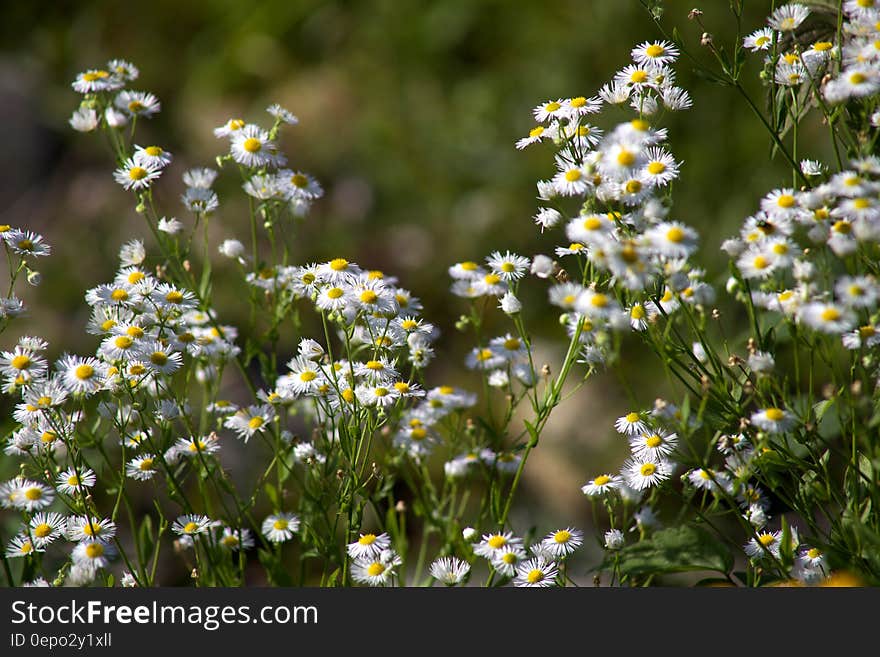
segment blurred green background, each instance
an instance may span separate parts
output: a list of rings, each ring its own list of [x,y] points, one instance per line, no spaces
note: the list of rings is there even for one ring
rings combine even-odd
[[[537,208],[535,181],[552,175],[551,151],[537,147],[518,153],[513,143],[533,126],[530,109],[543,100],[592,94],[629,60],[633,45],[661,36],[638,0],[558,0],[544,4],[479,0],[341,2],[293,0],[253,3],[218,0],[137,4],[95,1],[5,3],[0,35],[0,221],[42,232],[56,250],[43,264],[43,286],[20,291],[32,312],[2,337],[6,348],[21,334],[38,333],[51,341],[53,351],[92,352],[98,343],[84,332],[87,315],[82,293],[113,276],[119,245],[137,235],[152,243],[126,192],[113,182],[111,154],[95,136],[75,134],[66,123],[79,98],[69,85],[77,73],[119,56],[139,66],[142,75],[131,87],[158,94],[163,112],[139,126],[139,144],[159,143],[176,156],[156,190],[165,214],[189,221],[179,203],[180,173],[192,165],[210,165],[226,146],[211,133],[233,115],[268,124],[264,108],[275,101],[292,110],[301,120],[281,140],[292,165],[316,175],[327,191],[296,238],[295,255],[302,263],[341,256],[395,275],[425,303],[425,315],[444,330],[439,349],[449,355],[431,368],[433,383],[461,380],[462,358],[471,345],[452,326],[465,304],[448,294],[447,265],[509,248],[527,255],[551,252],[559,233],[542,235],[530,219]],[[726,256],[717,249],[770,189],[791,181],[783,160],[769,161],[769,139],[736,92],[696,77],[686,60],[677,65],[679,83],[693,95],[694,109],[665,117],[671,150],[684,164],[675,189],[674,216],[700,229],[703,247],[698,258],[720,284],[719,298],[734,323],[738,309],[725,303]],[[578,487],[603,469],[616,469],[628,451],[624,442],[612,435],[611,422],[632,405],[617,377],[627,377],[642,408],[650,405],[666,385],[633,339],[619,373],[600,375],[558,412],[543,447],[535,452],[521,498],[535,501],[542,530],[557,522],[586,526],[590,512]],[[246,238],[248,222],[236,176],[228,171],[220,183],[221,207],[212,225],[212,239]],[[525,315],[549,361],[560,344],[556,315],[546,304],[544,287],[534,284]],[[694,2],[667,1],[664,28],[678,27],[688,50],[708,62],[700,43],[701,29],[686,17]],[[718,43],[730,48],[737,29],[724,1],[703,2],[703,20]],[[229,277],[231,295],[217,299],[223,321],[234,322],[247,314],[237,303],[242,284]],[[764,24],[769,2],[747,2],[743,28],[746,33]],[[743,81],[761,105],[760,57],[752,55]],[[802,140],[803,156],[812,156],[809,133]],[[609,113],[604,121],[628,119],[630,115]],[[288,349],[300,336],[287,336]]]

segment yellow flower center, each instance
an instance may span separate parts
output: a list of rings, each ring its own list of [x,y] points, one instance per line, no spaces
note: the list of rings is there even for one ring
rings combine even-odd
[[[86,380],[91,379],[94,375],[94,369],[91,365],[83,364],[76,367],[74,371],[75,377],[80,380]]]
[[[382,563],[378,562],[373,562],[368,566],[367,570],[367,574],[372,577],[376,577],[380,576],[385,572],[386,568]]]
[[[866,82],[867,78],[864,74],[859,72],[854,72],[849,77],[849,82],[855,85],[862,84]]]
[[[363,546],[367,546],[373,544],[377,538],[375,534],[369,533],[365,534],[358,539],[358,543]]]
[[[870,199],[864,198],[856,198],[853,202],[854,207],[857,209],[866,209],[871,207],[871,203]]]
[[[148,155],[152,157],[156,157],[160,156],[164,152],[162,148],[158,146],[151,146],[144,149],[144,152]]]
[[[808,558],[812,559],[816,559],[821,556],[821,552],[818,549],[814,548],[810,548],[807,552],[807,554]]]
[[[666,164],[660,161],[653,161],[648,164],[647,168],[649,173],[656,175],[663,173],[667,169]]]
[[[427,436],[427,430],[423,428],[413,428],[410,433],[410,437],[412,440],[419,441],[424,440]]]
[[[771,38],[766,36],[759,36],[755,41],[755,45],[759,47],[761,47],[767,44],[771,41]]]
[[[123,289],[114,289],[110,295],[111,300],[118,302],[127,300],[129,296],[127,292]]]
[[[497,285],[501,280],[500,276],[490,273],[484,277],[484,282],[489,285]]]
[[[777,422],[781,420],[786,416],[783,410],[773,407],[775,408],[769,408],[765,410],[765,417],[773,422]]]
[[[167,354],[161,351],[156,351],[151,354],[150,359],[151,363],[158,366],[163,366],[167,363],[169,359]]]
[[[183,528],[184,533],[189,534],[193,533],[197,530],[199,526],[196,522],[191,521],[186,524]]]
[[[128,108],[130,112],[135,113],[142,111],[145,107],[143,103],[138,100],[134,100],[128,103]]]
[[[11,366],[16,369],[21,370],[28,369],[32,362],[29,356],[25,355],[17,355],[11,359]]]
[[[571,107],[578,108],[586,106],[588,100],[582,96],[571,99],[570,104]]]
[[[581,171],[578,169],[571,169],[565,172],[564,178],[568,182],[575,182],[581,179],[582,175]]]
[[[602,221],[599,217],[591,216],[584,220],[583,227],[587,230],[592,231],[599,230],[602,226]]]
[[[606,294],[598,293],[591,296],[590,302],[593,307],[603,308],[608,306],[609,300]]]
[[[848,234],[851,232],[852,228],[851,224],[845,220],[839,220],[833,224],[832,229],[834,231],[841,234]]]
[[[561,105],[557,101],[553,101],[548,103],[544,106],[544,110],[549,113],[555,112],[560,109]]]
[[[388,395],[389,391],[387,388],[381,387],[377,387],[374,391],[374,395],[377,397],[383,397],[387,395]]]
[[[829,322],[838,320],[841,316],[841,312],[835,308],[829,307],[822,311],[820,316],[823,321]]]
[[[144,471],[148,471],[152,469],[153,463],[153,459],[149,458],[144,458],[138,465],[139,470]]]
[[[90,82],[94,82],[109,77],[109,73],[104,70],[97,70],[95,71],[90,71],[83,74],[83,80]]]
[[[640,417],[638,413],[634,412],[631,412],[624,417],[625,421],[630,424],[639,421]]]
[[[570,532],[566,530],[560,530],[555,533],[553,537],[555,542],[561,544],[566,543],[570,540],[572,536]]]
[[[600,475],[593,480],[593,485],[599,487],[603,486],[607,484],[611,481],[611,477],[607,475]]]
[[[165,297],[166,301],[173,304],[178,304],[182,302],[184,298],[183,293],[177,290],[172,290],[167,293]]]
[[[666,236],[667,240],[674,243],[678,243],[683,242],[686,236],[685,233],[681,228],[674,226],[667,231]]]
[[[642,119],[635,119],[630,122],[631,127],[638,131],[643,132],[647,131],[650,126],[648,122]]]
[[[873,326],[867,325],[859,328],[859,333],[860,337],[864,338],[868,338],[872,337],[876,334],[876,330]]]
[[[514,351],[519,349],[521,345],[521,341],[517,338],[507,338],[503,344],[504,348],[507,350]]]
[[[88,558],[93,559],[99,558],[103,556],[104,552],[104,547],[101,543],[93,542],[95,543],[90,543],[86,546],[85,551]]]
[[[349,266],[349,262],[345,259],[341,258],[336,258],[331,261],[329,266],[333,270],[338,272],[346,270]]]
[[[487,543],[489,547],[496,550],[501,548],[507,544],[507,540],[504,536],[498,535],[493,535],[488,539]]]
[[[289,523],[286,519],[276,519],[272,525],[274,530],[279,531],[283,531],[288,529]]]
[[[640,468],[640,474],[645,477],[649,477],[656,472],[656,466],[652,463],[643,463]]]
[[[635,194],[639,193],[642,189],[642,183],[639,181],[634,179],[627,182],[625,186],[626,193]]]
[[[495,355],[489,348],[484,348],[477,353],[476,358],[479,361],[484,361],[489,360]]]
[[[131,167],[128,173],[130,179],[134,181],[138,181],[143,179],[149,174],[145,168],[139,166],[135,166]]]
[[[77,474],[74,474],[67,478],[67,485],[75,487],[80,485],[81,481]]]
[[[360,295],[360,302],[367,304],[375,304],[378,298],[378,296],[375,291],[371,290],[363,290]]]
[[[753,261],[753,265],[755,269],[762,270],[770,266],[770,262],[767,258],[762,255],[757,255]]]
[[[249,138],[245,139],[242,145],[245,151],[251,153],[255,153],[259,152],[262,148],[262,142],[258,139],[254,137]]]
[[[759,540],[762,545],[766,547],[771,545],[775,540],[775,536],[771,533],[763,533],[759,535]]]
[[[131,347],[133,343],[132,338],[127,336],[119,336],[114,339],[114,343],[117,348],[122,349],[127,349]]]
[[[44,538],[50,534],[52,530],[51,526],[45,523],[41,523],[34,527],[33,532],[34,536],[38,538]]]
[[[543,134],[545,128],[542,126],[537,126],[529,131],[529,137],[533,138],[538,137]]]
[[[82,532],[84,535],[91,536],[99,535],[101,533],[102,527],[101,523],[94,521],[90,521],[92,522],[87,522],[83,525]]]
[[[622,166],[628,167],[633,165],[636,160],[636,154],[631,151],[624,149],[622,149],[618,154],[616,158],[618,164]]]
[[[813,45],[813,50],[820,52],[824,52],[833,49],[833,43],[825,41],[817,42]]]
[[[787,194],[783,194],[778,197],[777,202],[777,206],[784,208],[789,208],[795,206],[795,199],[793,195]]]
[[[537,583],[541,581],[545,578],[544,572],[540,569],[531,569],[526,578],[527,582],[531,584]]]
[[[512,565],[516,563],[517,559],[515,553],[511,552],[507,552],[502,555],[501,559],[505,564]]]
[[[42,499],[43,495],[43,491],[37,487],[31,487],[26,489],[24,493],[25,498],[31,501],[36,501]]]
[[[300,188],[304,188],[308,186],[309,182],[308,178],[302,174],[294,174],[290,180],[292,184],[296,187]]]
[[[663,441],[661,437],[657,434],[653,434],[646,438],[645,443],[648,448],[655,448],[661,445]]]
[[[630,81],[635,84],[640,84],[646,82],[648,79],[648,73],[643,70],[640,69],[633,71],[630,77]]]
[[[251,418],[248,422],[248,427],[251,429],[258,429],[263,426],[264,422],[265,422],[263,418],[259,416]]]

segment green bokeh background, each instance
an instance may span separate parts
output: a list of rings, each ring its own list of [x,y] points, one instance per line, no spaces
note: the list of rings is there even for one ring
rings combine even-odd
[[[441,326],[440,359],[429,372],[433,383],[463,381],[463,356],[472,345],[453,329],[464,303],[448,294],[447,266],[465,259],[480,260],[494,248],[527,254],[550,253],[560,235],[542,235],[530,219],[536,210],[535,181],[553,174],[552,154],[545,147],[516,152],[514,142],[532,127],[531,109],[542,100],[592,94],[623,65],[635,43],[661,36],[638,0],[567,0],[539,3],[476,0],[343,2],[303,0],[251,3],[216,0],[186,3],[158,0],[144,4],[100,2],[5,3],[0,35],[0,222],[41,231],[55,250],[42,264],[43,286],[20,290],[32,313],[1,337],[6,349],[22,334],[40,334],[52,342],[51,354],[92,352],[98,342],[85,333],[84,291],[112,277],[120,244],[136,236],[152,242],[127,193],[112,181],[111,153],[95,137],[70,131],[66,121],[79,100],[69,85],[77,73],[119,56],[136,64],[142,73],[132,88],[156,92],[164,107],[158,117],[139,126],[139,144],[159,143],[176,156],[156,190],[165,213],[189,221],[179,203],[180,173],[190,166],[210,164],[226,145],[211,133],[233,115],[268,124],[265,106],[277,101],[301,119],[281,140],[292,165],[316,175],[327,191],[298,235],[293,251],[302,263],[340,256],[394,275],[424,301],[427,317]],[[671,151],[685,163],[675,189],[674,216],[698,228],[703,240],[699,261],[719,285],[719,302],[735,327],[741,320],[725,299],[726,257],[717,248],[757,206],[760,195],[791,180],[785,161],[769,159],[769,137],[736,92],[695,76],[686,58],[677,67],[679,84],[691,91],[694,109],[665,117]],[[645,407],[667,388],[658,369],[633,338],[617,373],[599,375],[551,423],[547,442],[535,454],[522,495],[542,530],[556,522],[587,526],[590,514],[579,486],[601,470],[618,468],[628,449],[611,431],[611,421],[635,403]],[[248,219],[236,175],[228,171],[220,181],[221,208],[212,224],[212,241],[236,236],[247,242]],[[526,294],[526,317],[549,361],[561,346],[555,312],[546,305],[543,287]],[[700,43],[701,28],[686,17],[694,2],[667,1],[663,28],[677,27],[688,49],[701,61],[710,62]],[[717,43],[730,47],[737,32],[725,1],[703,2],[703,20]],[[216,302],[223,321],[234,323],[247,317],[240,285],[228,267]],[[748,2],[742,28],[747,32],[763,24],[771,2]],[[743,82],[762,105],[759,57],[752,55]],[[811,150],[815,135],[809,130],[801,136],[801,157],[823,157],[824,150]],[[17,465],[1,455],[0,473],[8,477]],[[603,122],[626,120],[630,115],[610,112]],[[287,335],[281,348],[291,349],[300,336]],[[634,390],[635,400],[625,395],[621,375]]]

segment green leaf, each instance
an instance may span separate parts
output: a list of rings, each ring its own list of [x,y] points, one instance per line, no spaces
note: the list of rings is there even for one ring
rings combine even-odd
[[[734,559],[728,548],[716,537],[705,530],[693,525],[685,525],[678,527],[665,529],[657,532],[651,538],[626,547],[616,553],[621,574],[631,576],[706,570],[727,573],[733,568]]]

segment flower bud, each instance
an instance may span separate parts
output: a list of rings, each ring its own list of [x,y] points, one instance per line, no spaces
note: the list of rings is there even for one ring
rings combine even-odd
[[[514,315],[519,313],[522,308],[522,304],[512,292],[508,292],[501,298],[499,306],[502,310],[504,312],[509,315]]]
[[[29,269],[27,273],[27,281],[30,285],[35,286],[39,286],[42,280],[42,274],[38,271]]]

